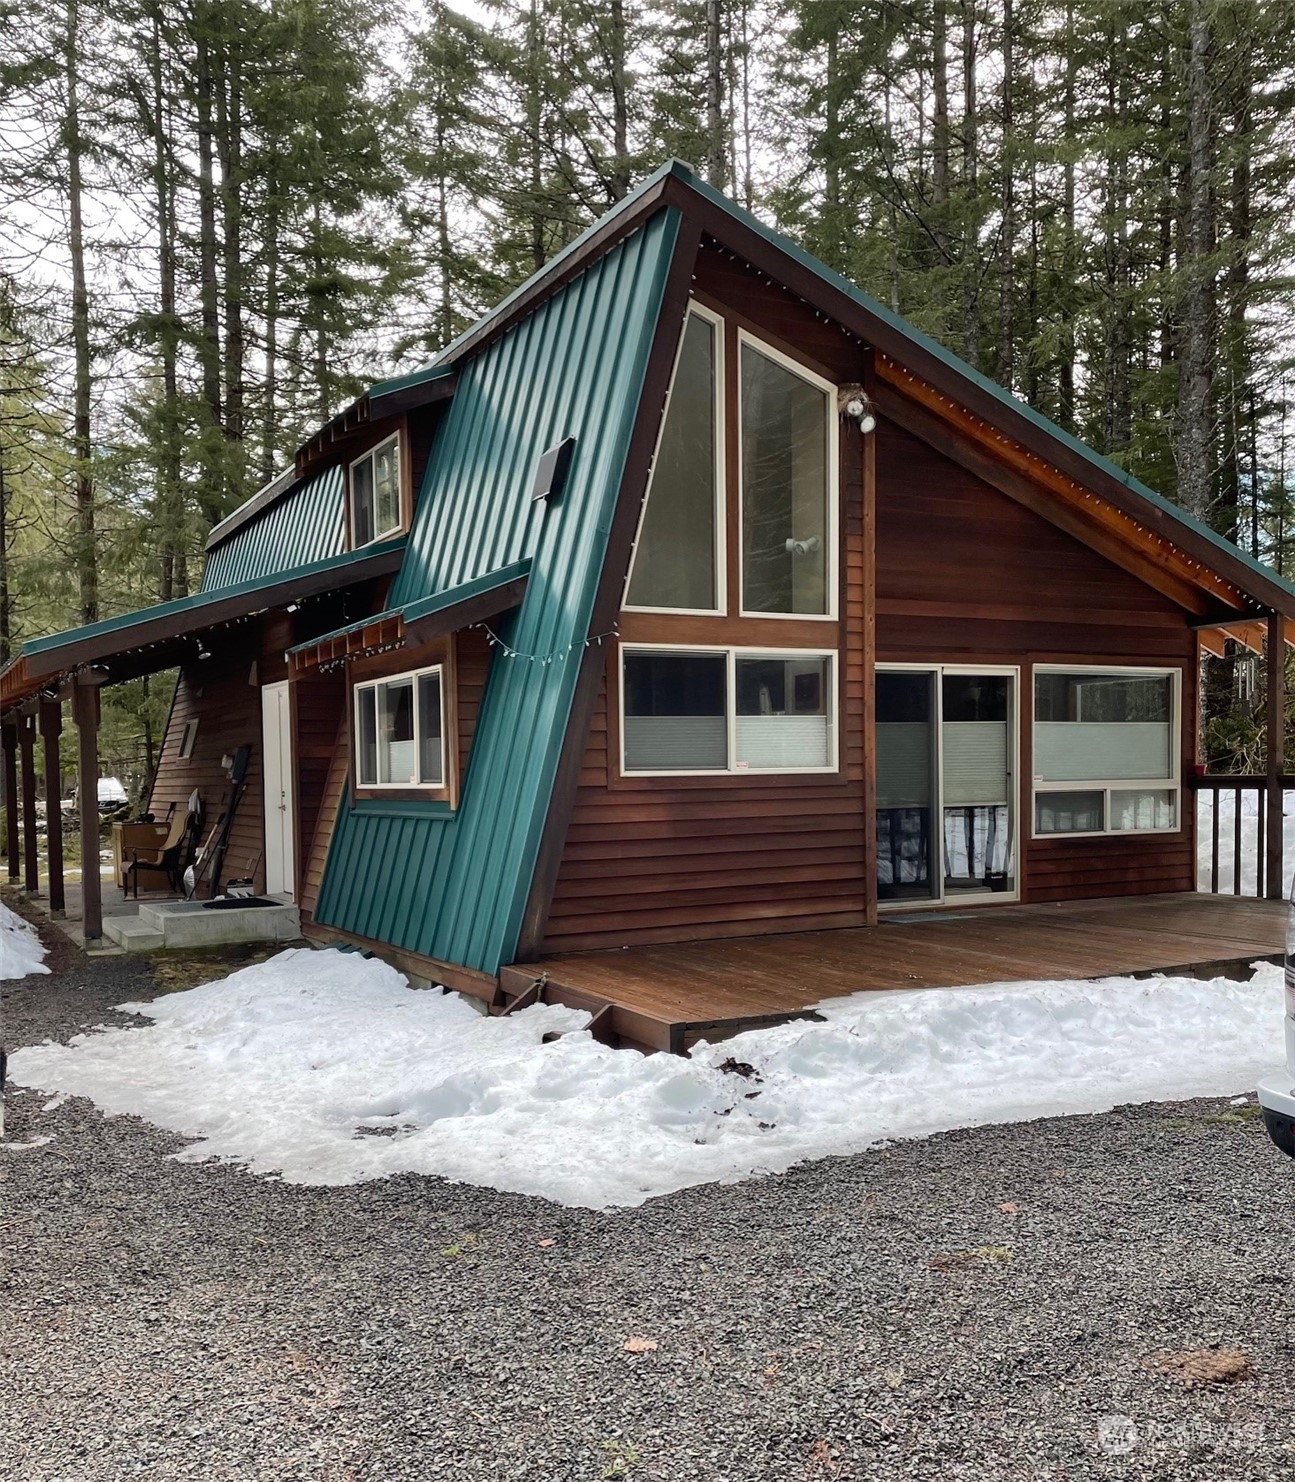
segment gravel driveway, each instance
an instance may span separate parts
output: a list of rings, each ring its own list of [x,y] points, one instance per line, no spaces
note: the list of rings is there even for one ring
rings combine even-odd
[[[176,1140],[131,1119],[105,1120],[84,1101],[42,1111],[43,1096],[11,1092],[8,1149],[0,1152],[0,1479],[75,1482],[122,1478],[317,1479],[666,1479],[670,1482],[856,1478],[1288,1478],[1295,1455],[1292,1253],[1294,1175],[1251,1116],[1225,1103],[1194,1103],[951,1133],[732,1187],[694,1188],[630,1212],[598,1214],[413,1176],[340,1190],[285,1187],[220,1167],[167,1161]],[[111,1004],[152,993],[147,967],[123,958],[87,960],[61,944],[54,976],[3,984],[6,1036],[14,1046],[107,1020]],[[1190,1389],[1146,1367],[1158,1354],[1213,1345],[1244,1349],[1255,1372],[1241,1383]],[[53,1141],[25,1151],[11,1145],[47,1133]]]

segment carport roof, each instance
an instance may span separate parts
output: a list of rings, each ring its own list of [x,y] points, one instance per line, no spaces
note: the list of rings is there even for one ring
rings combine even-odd
[[[184,656],[185,643],[209,631],[263,612],[396,571],[403,556],[404,538],[305,565],[287,572],[185,597],[24,643],[0,673],[0,709],[9,710],[85,667],[102,665],[112,683],[171,667]]]

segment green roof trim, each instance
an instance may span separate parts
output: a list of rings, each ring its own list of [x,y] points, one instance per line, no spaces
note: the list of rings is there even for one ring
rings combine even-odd
[[[274,494],[261,508],[242,516],[229,532],[209,545],[202,586],[203,593],[267,577],[292,568],[342,555],[345,544],[345,522],[343,502],[344,470],[337,464]]]
[[[402,550],[405,541],[401,539],[388,541],[210,591],[205,591],[44,637],[24,641],[9,663],[64,647],[73,647],[93,639],[119,634],[124,638],[122,649],[128,648],[131,628],[162,619],[201,615],[204,610],[244,596],[253,597],[268,590],[327,573],[339,576],[338,585],[343,585],[347,569],[368,562],[374,557]]]
[[[388,619],[399,617],[410,623],[421,621],[438,613],[447,611],[528,577],[532,563],[531,557],[526,558],[461,584],[436,595],[401,607],[391,608],[348,624],[292,647],[287,651],[289,655],[301,653]]]
[[[455,369],[451,366],[434,363],[421,369],[372,384],[358,400],[375,400],[452,376]]]
[[[533,563],[533,557],[528,556],[427,598],[407,603],[399,611],[407,623],[415,623],[528,577]]]

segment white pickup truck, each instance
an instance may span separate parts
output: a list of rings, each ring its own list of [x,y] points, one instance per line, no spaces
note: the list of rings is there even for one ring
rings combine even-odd
[[[1285,1068],[1264,1078],[1258,1084],[1257,1094],[1266,1127],[1272,1140],[1280,1150],[1295,1158],[1295,885],[1294,883],[1287,914],[1285,962]]]

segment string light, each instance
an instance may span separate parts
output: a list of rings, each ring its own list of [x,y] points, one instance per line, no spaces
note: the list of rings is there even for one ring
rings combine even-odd
[[[605,640],[617,637],[620,631],[616,625],[602,633],[591,636],[584,640],[575,640],[564,649],[545,654],[526,653],[512,648],[484,622],[474,625],[484,631],[492,647],[497,648],[504,658],[517,659],[545,666],[565,662],[572,652],[597,645],[601,647]]]

